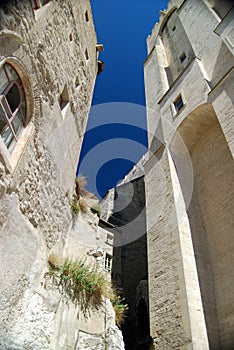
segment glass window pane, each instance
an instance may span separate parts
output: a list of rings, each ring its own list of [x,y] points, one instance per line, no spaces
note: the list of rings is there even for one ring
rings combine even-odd
[[[7,124],[7,121],[5,116],[4,111],[1,105],[0,106],[0,132],[1,134],[3,130]]]
[[[12,113],[19,107],[20,101],[20,97],[21,97],[19,87],[15,84],[14,83],[8,92],[7,91],[6,98],[11,109]]]
[[[7,148],[10,148],[11,143],[15,144],[15,141],[14,136],[9,126],[6,128],[5,129],[1,135],[4,142]]]
[[[0,93],[2,93],[5,89],[7,86],[9,82],[3,68],[1,66],[0,73]]]
[[[12,122],[13,128],[15,132],[15,133],[17,137],[20,133],[23,127],[22,119],[21,116],[20,112],[17,112]]]
[[[23,114],[24,120],[26,123],[26,102],[25,95],[23,91],[21,91],[22,95],[22,99],[20,108]]]
[[[6,69],[8,76],[10,80],[10,81],[14,80],[18,82],[19,84],[20,85],[21,85],[21,81],[18,75],[11,65],[7,64],[5,64],[4,67],[4,69]]]
[[[5,99],[5,96],[3,96],[3,98],[1,100],[2,105],[4,110],[6,114],[9,119],[12,117],[12,114]]]

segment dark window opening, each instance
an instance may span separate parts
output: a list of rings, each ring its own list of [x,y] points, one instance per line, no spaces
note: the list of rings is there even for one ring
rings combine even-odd
[[[7,93],[6,96],[6,98],[12,113],[17,109],[20,103],[21,97],[20,92],[18,86],[14,83]]]
[[[88,50],[86,48],[85,53],[86,60],[90,59],[89,58]]]
[[[176,30],[176,26],[173,26],[172,31],[174,32]]]
[[[180,62],[182,63],[186,58],[186,54],[183,52],[180,56]]]
[[[181,95],[179,95],[173,103],[175,107],[177,113],[182,109],[184,105],[183,100]]]
[[[80,84],[79,79],[77,76],[75,82],[75,87],[77,88]]]
[[[85,13],[85,18],[86,22],[89,22],[89,17],[87,9]]]
[[[61,110],[63,110],[66,105],[68,104],[69,100],[69,96],[67,87],[66,84],[59,98],[59,101]]]

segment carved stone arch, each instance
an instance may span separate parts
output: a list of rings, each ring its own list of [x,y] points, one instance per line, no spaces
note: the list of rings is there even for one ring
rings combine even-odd
[[[234,246],[232,235],[234,222],[232,212],[234,194],[233,177],[234,168],[233,159],[226,139],[212,104],[206,103],[193,110],[182,122],[176,130],[188,151],[193,169],[193,182],[192,197],[187,210],[196,262],[205,318],[210,347],[210,349],[224,348],[225,344],[231,341],[232,332],[228,315],[234,314],[234,301],[233,290],[234,286],[233,275],[234,258],[233,254]],[[180,151],[179,144],[174,136],[171,146],[175,159]],[[177,174],[183,193],[183,168],[179,169],[176,167]]]
[[[178,10],[177,6],[173,6],[171,9],[166,12],[163,16],[164,16],[159,30],[159,34],[160,36],[162,32],[171,16],[174,12]]]

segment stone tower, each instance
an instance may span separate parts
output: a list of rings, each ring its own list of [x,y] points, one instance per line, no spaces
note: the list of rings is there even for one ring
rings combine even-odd
[[[170,0],[167,10],[161,11],[160,22],[156,24],[147,40],[148,54],[144,64],[149,140],[149,159],[145,165],[146,204],[148,253],[150,329],[154,349],[234,349],[234,279],[233,200],[234,196],[233,179],[233,158],[234,148],[233,125],[234,116],[233,101],[233,59],[234,35],[233,29],[234,13],[232,1],[180,0]]]

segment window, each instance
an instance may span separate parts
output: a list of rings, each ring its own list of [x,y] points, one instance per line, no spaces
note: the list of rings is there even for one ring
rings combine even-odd
[[[180,56],[180,62],[182,63],[186,58],[186,54],[183,52]]]
[[[79,79],[79,78],[77,75],[75,82],[75,87],[78,88],[80,84]]]
[[[89,22],[89,17],[87,9],[85,13],[85,18],[86,22]]]
[[[111,266],[112,256],[106,253],[104,263],[104,269],[109,272],[111,271]]]
[[[0,68],[0,133],[3,140],[6,146],[11,153],[17,141],[22,130],[26,125],[26,101],[25,94],[22,82],[14,68],[10,64],[6,63]]]
[[[85,53],[86,60],[90,59],[89,58],[88,50],[86,48]]]
[[[181,110],[184,105],[183,100],[181,95],[179,95],[173,103],[176,111],[177,113]]]
[[[67,87],[66,84],[59,98],[59,102],[61,110],[63,110],[66,105],[68,104],[69,100],[69,96]]]

